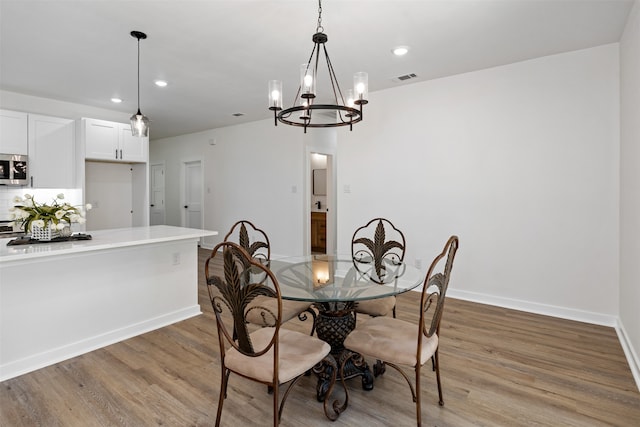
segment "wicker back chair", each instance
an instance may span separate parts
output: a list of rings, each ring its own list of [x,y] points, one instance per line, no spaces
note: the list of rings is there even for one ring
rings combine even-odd
[[[273,273],[262,263],[255,260],[240,246],[231,242],[223,242],[216,246],[205,263],[205,274],[209,296],[216,318],[221,364],[221,385],[215,426],[220,426],[223,405],[227,396],[229,376],[231,372],[266,385],[273,391],[273,426],[279,424],[285,402],[291,388],[302,376],[317,364],[323,362],[334,366],[333,375],[324,403],[325,414],[331,419],[337,418],[338,413],[329,411],[327,402],[335,381],[336,366],[327,343],[315,337],[282,328],[282,302],[279,285]],[[249,312],[260,309],[251,304],[259,297],[268,297],[275,301],[275,310],[264,312],[266,325],[260,327],[247,321]],[[217,257],[222,257],[222,274],[210,262]],[[290,382],[280,400],[279,385]]]
[[[387,267],[401,264],[404,260],[406,244],[404,234],[388,220],[383,218],[374,218],[365,225],[358,228],[353,234],[351,247],[353,263],[356,268],[368,271],[372,281],[381,284],[388,282],[388,276],[394,273]],[[392,296],[383,298],[361,301],[356,304],[355,309],[356,313],[361,313],[373,316],[384,316],[391,312],[395,318],[396,297]]]
[[[234,224],[224,238],[224,242],[233,242],[245,250],[252,260],[269,267],[271,258],[271,247],[269,239],[266,233],[247,220],[240,220]],[[272,318],[276,308],[276,300],[269,296],[260,296],[252,301],[252,307],[246,320],[251,323],[257,324],[263,326],[268,326]],[[282,303],[282,321],[285,322],[297,317],[301,320],[306,320],[306,312],[310,313],[314,320],[311,333],[313,335],[315,324],[316,313],[311,307],[311,303],[300,301],[283,300]],[[254,269],[253,274],[259,274],[258,270]]]
[[[357,326],[344,341],[345,347],[354,352],[384,361],[385,365],[390,366],[399,371],[410,386],[416,409],[417,425],[421,427],[421,389],[420,385],[421,367],[431,358],[437,382],[440,405],[444,405],[440,375],[440,367],[438,354],[439,346],[440,326],[445,303],[445,299],[454,260],[459,244],[457,236],[451,236],[441,252],[434,259],[425,277],[421,298],[418,324],[386,316],[373,318]],[[415,373],[415,388],[407,375],[400,366],[411,366]]]

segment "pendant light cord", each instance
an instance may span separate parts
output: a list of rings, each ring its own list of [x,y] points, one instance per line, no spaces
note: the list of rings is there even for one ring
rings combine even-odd
[[[137,99],[138,109],[138,114],[140,114],[140,38],[138,37],[138,54],[137,75],[137,93],[138,101]]]

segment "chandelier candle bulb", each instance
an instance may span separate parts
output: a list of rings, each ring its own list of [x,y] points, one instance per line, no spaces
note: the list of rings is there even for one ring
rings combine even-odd
[[[277,127],[277,112],[282,109],[282,81],[278,80],[270,80],[268,83],[268,88],[269,106],[268,108],[274,112],[274,123]]]
[[[314,69],[310,64],[302,64],[300,68],[301,85],[302,91],[301,98],[315,98],[316,81]]]
[[[348,89],[346,92],[346,96],[345,105],[350,108],[355,108],[355,101],[354,94],[352,89]],[[350,113],[346,113],[346,117],[350,118],[354,117],[354,114]]]
[[[368,103],[368,73],[364,72],[359,72],[354,75],[354,90],[356,94],[357,98],[354,104],[361,105]]]
[[[271,80],[268,82],[269,104],[269,110],[280,110],[282,107],[282,81],[276,80]]]
[[[309,103],[306,99],[302,98],[300,102],[301,107],[303,107],[302,111],[301,112],[300,119],[306,122],[310,120],[310,115],[308,107],[309,107]]]

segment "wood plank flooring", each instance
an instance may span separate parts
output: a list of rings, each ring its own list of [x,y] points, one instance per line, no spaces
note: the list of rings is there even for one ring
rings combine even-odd
[[[614,329],[483,305],[449,298],[445,309],[441,334],[441,366],[445,406],[438,406],[434,374],[427,368],[422,374],[423,425],[443,427],[480,426],[640,426],[640,396]],[[33,426],[210,426],[215,424],[220,375],[215,319],[205,289],[201,270],[200,291],[202,315],[107,347],[1,383],[0,392],[0,427]],[[359,379],[349,380],[350,406],[334,424],[325,418],[321,406],[315,399],[315,376],[306,377],[294,388],[285,408],[281,426],[415,426],[415,411],[409,390],[403,378],[391,368],[376,380],[374,391],[361,390]],[[222,421],[223,426],[268,426],[271,421],[271,398],[262,385],[232,375]],[[398,298],[398,317],[413,321],[417,316],[418,293],[410,292]],[[287,327],[308,332],[309,325],[295,319]],[[200,249],[200,270],[209,251]],[[359,316],[358,321],[366,321],[366,316]]]

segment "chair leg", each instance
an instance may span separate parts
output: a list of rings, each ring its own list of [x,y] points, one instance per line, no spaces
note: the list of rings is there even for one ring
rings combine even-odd
[[[228,380],[230,371],[227,371],[224,367],[222,368],[221,383],[219,396],[219,400],[216,418],[216,427],[220,427],[221,414],[223,405],[226,395]]]
[[[439,360],[438,351],[437,348],[434,354],[435,358],[435,367],[437,382],[439,397],[439,405],[442,406],[444,405],[442,389],[440,376],[439,365]]]
[[[435,373],[436,368],[435,365],[435,356],[432,355],[431,359],[432,365],[432,369]]]
[[[420,364],[417,364],[415,371],[416,376],[415,381],[415,397],[416,407],[417,427],[421,427],[421,383],[420,379],[421,373],[421,368]]]
[[[274,427],[278,426],[280,421],[279,414],[280,416],[279,405],[279,401],[278,403],[279,397],[278,398],[279,394],[278,386],[276,383],[273,387],[273,417]]]
[[[385,373],[386,369],[385,362],[379,359],[378,358],[373,366],[373,371],[374,377],[377,377]]]

